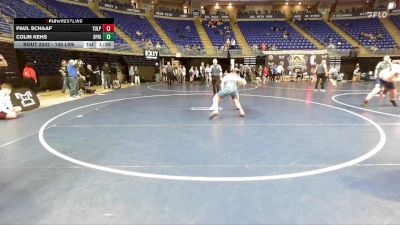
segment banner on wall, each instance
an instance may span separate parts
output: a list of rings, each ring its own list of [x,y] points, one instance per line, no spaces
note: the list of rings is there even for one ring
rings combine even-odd
[[[140,14],[144,14],[145,12],[145,10],[143,9],[138,9],[131,7],[116,5],[106,3],[102,2],[100,2],[99,5],[100,8],[107,10],[107,9],[111,9],[120,11],[136,13]]]
[[[182,14],[176,13],[162,12],[156,11],[155,14],[155,16],[159,16],[172,17],[189,18],[193,18],[193,15],[191,14]]]
[[[238,19],[276,19],[285,18],[285,16],[280,14],[276,14],[272,15],[268,14],[256,14],[258,15],[250,14],[240,14],[242,15],[238,15]]]
[[[200,16],[200,10],[192,10],[193,17],[194,16]]]
[[[293,71],[297,69],[299,69],[303,72],[311,73],[312,68],[315,68],[318,62],[319,63],[322,59],[326,59],[329,63],[329,59],[328,54],[322,54],[314,53],[304,54],[298,53],[290,54],[286,53],[278,54],[265,54],[266,59],[266,63],[269,65],[275,64],[276,65],[283,63],[283,66],[285,70],[285,74],[287,74],[291,71]]]
[[[75,2],[83,3],[87,4],[88,2],[88,0],[69,0]]]
[[[293,17],[297,19],[309,19],[318,18],[322,18],[322,15],[320,14],[295,14]]]
[[[39,107],[40,106],[40,102],[38,98],[35,93],[33,93],[30,89],[26,88],[16,88],[18,89],[13,89],[13,90],[10,96],[13,106],[20,106],[22,109],[22,111],[27,111],[35,109]]]
[[[383,19],[388,17],[389,13],[388,11],[372,11],[370,12],[366,12],[348,13],[342,13],[332,14],[333,18],[339,18],[356,17],[361,17],[372,18],[376,18]]]
[[[229,16],[227,15],[203,15],[203,18],[206,19],[229,19]]]

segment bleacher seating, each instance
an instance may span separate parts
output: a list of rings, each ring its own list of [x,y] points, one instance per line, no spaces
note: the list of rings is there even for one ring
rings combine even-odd
[[[94,12],[93,12],[87,7],[79,5],[72,4],[61,2],[54,0],[44,0],[47,9],[53,13],[55,13],[58,17],[63,18],[95,18],[97,17]]]
[[[208,22],[208,20],[204,20],[203,19],[202,24],[208,35],[213,45],[219,48],[224,45],[228,37],[230,39],[232,38],[236,40],[237,39],[236,38],[233,31],[227,32],[225,32],[224,27],[230,27],[230,22],[228,21],[224,21],[221,25],[213,27],[209,27]],[[238,48],[238,45],[237,40],[236,43],[235,48]],[[220,32],[221,30],[223,33],[222,35]]]
[[[8,36],[12,34],[12,25],[8,22],[5,20],[1,18],[0,19],[0,35],[4,35]]]
[[[349,34],[363,46],[371,46],[375,44],[380,49],[388,49],[393,47],[394,41],[378,18],[368,18],[364,19],[355,19],[335,20],[332,21],[339,26],[343,30]],[[378,34],[378,33],[382,35],[382,39],[374,41],[367,38],[361,36],[361,33],[373,34],[374,35]]]
[[[325,46],[328,46],[330,42],[331,43],[337,48],[335,49],[344,50],[350,49],[353,47],[347,41],[322,20],[305,20],[303,21],[296,21],[296,25],[297,24],[304,30]]]
[[[179,46],[183,46],[188,45],[192,47],[195,45],[200,47],[202,49],[204,48],[193,20],[178,20],[170,19],[156,18],[156,21],[171,39],[173,42]],[[185,28],[189,25],[190,29],[188,32]]]
[[[315,45],[305,38],[292,27],[291,27],[289,23],[285,21],[238,21],[238,24],[246,40],[250,46],[256,45],[259,46],[263,43],[265,43],[269,46],[275,45],[278,51],[279,50],[308,49],[316,49]],[[283,39],[283,33],[279,30],[284,29],[290,34],[288,39]],[[274,28],[278,29],[275,31],[272,29]],[[269,35],[268,37],[267,32]]]
[[[36,7],[21,0],[1,0],[1,3],[8,6],[9,7],[14,10],[15,10],[17,19],[18,18],[42,18],[46,17],[46,14],[40,10],[36,8]]]
[[[400,29],[400,15],[393,15],[391,16],[390,17],[391,21]]]
[[[158,42],[162,45],[164,43],[157,33],[145,17],[143,17],[136,15],[131,15],[113,12],[111,11],[102,10],[101,12],[108,17],[112,17],[115,19],[115,23],[126,33],[135,41],[140,41],[143,39],[150,39],[154,45]],[[142,34],[140,37],[136,35],[136,31],[140,31]]]

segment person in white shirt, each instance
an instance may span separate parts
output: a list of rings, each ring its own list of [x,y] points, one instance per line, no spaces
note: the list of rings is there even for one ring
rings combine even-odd
[[[181,76],[181,82],[184,83],[185,83],[186,77],[186,70],[185,66],[181,65],[180,66],[179,70],[180,70],[179,72]]]
[[[333,87],[337,87],[337,83],[338,73],[337,69],[332,65],[331,64],[329,71],[328,69],[328,74],[329,80]]]
[[[278,66],[276,68],[276,81],[279,82],[280,82],[280,80],[282,76],[284,71],[283,62],[280,62]]]
[[[135,76],[135,72],[134,67],[132,64],[129,69],[129,75],[131,86],[134,86]]]
[[[20,107],[13,107],[10,96],[12,90],[12,86],[11,85],[7,83],[3,83],[1,86],[0,95],[0,120],[15,119],[17,118],[17,113],[18,113],[23,109]]]
[[[231,96],[231,97],[234,102],[236,109],[240,111],[239,112],[240,117],[244,117],[245,113],[240,103],[238,96],[238,85],[243,85],[243,86],[247,84],[246,80],[242,78],[238,75],[237,70],[232,67],[231,72],[226,74],[223,78],[221,82],[221,90],[214,96],[213,100],[213,104],[210,109],[213,110],[209,117],[211,119],[218,115],[219,115],[218,109],[219,110],[218,104],[221,99],[227,96]]]
[[[189,81],[192,82],[194,81],[195,71],[194,72],[194,68],[192,65],[189,71]]]
[[[206,82],[207,86],[211,85],[211,69],[209,65],[210,64],[207,64],[205,70],[205,74]]]
[[[234,49],[236,45],[236,40],[233,38],[231,38],[231,43],[230,41],[231,49]]]

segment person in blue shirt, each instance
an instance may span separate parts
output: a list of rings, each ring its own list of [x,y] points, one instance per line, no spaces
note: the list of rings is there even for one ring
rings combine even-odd
[[[70,96],[74,98],[78,98],[80,97],[78,94],[78,79],[79,73],[77,69],[77,62],[79,61],[71,59],[68,64],[67,66],[67,70],[69,78],[70,88]]]

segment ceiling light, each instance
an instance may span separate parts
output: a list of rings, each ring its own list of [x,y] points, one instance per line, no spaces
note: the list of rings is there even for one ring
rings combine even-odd
[[[284,3],[287,5],[288,5],[288,2]]]
[[[299,2],[298,5],[301,5],[303,3]]]

